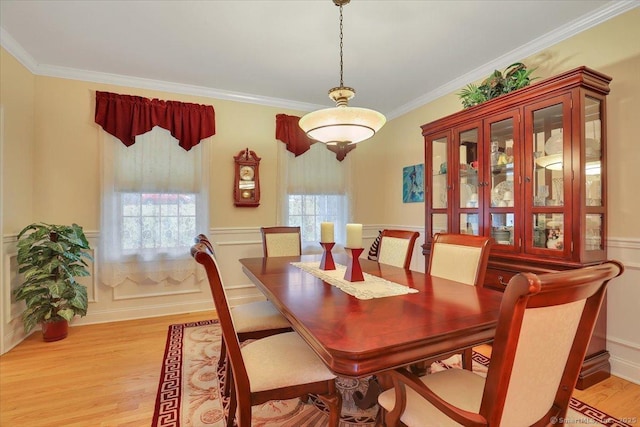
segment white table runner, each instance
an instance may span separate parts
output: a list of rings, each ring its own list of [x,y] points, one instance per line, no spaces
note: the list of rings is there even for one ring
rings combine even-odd
[[[318,262],[292,262],[291,265],[301,269],[326,282],[359,299],[370,299],[409,294],[410,293],[418,293],[418,290],[363,272],[364,281],[356,282],[351,282],[344,279],[346,270],[346,266],[335,263],[336,270],[320,270]]]

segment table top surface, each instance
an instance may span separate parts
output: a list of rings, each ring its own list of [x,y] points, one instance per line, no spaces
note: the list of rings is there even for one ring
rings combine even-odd
[[[304,255],[299,257],[244,258],[240,260],[244,272],[292,324],[295,330],[303,337],[334,373],[347,376],[360,377],[422,360],[429,359],[461,349],[491,341],[495,333],[502,293],[494,290],[464,284],[360,258],[363,272],[382,277],[390,281],[417,289],[418,293],[363,300],[354,297],[291,264],[300,261],[305,262],[320,261],[320,255]],[[333,256],[337,263],[346,265],[348,257],[338,254]],[[356,282],[365,286],[367,282]]]

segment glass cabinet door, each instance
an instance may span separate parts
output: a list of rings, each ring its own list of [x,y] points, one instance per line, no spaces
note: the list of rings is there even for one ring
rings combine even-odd
[[[570,229],[567,225],[569,203],[564,203],[571,200],[571,142],[568,129],[570,129],[570,94],[543,102],[525,108],[525,128],[528,132],[525,136],[528,153],[528,160],[525,181],[528,187],[526,192],[528,212],[525,216],[525,223],[527,239],[527,252],[563,256],[567,255],[570,250],[563,242],[571,242]]]
[[[437,233],[444,233],[450,231],[449,220],[447,210],[449,199],[449,167],[448,163],[449,145],[449,136],[441,136],[433,139],[427,142],[428,150],[426,150],[427,155],[430,156],[428,173],[427,192],[429,200],[427,200],[427,213],[430,220],[431,236]]]
[[[484,183],[487,189],[487,207],[488,205],[487,222],[491,234],[498,246],[495,249],[513,251],[520,245],[521,237],[516,214],[521,199],[518,193],[520,186],[518,182],[519,168],[517,164],[517,157],[520,150],[519,134],[516,130],[519,115],[515,112],[492,117],[485,122],[485,139],[487,146],[485,162],[488,172]]]
[[[585,125],[584,134],[584,166],[582,170],[585,180],[584,195],[585,215],[584,221],[585,227],[583,233],[585,237],[584,246],[587,256],[591,253],[596,257],[601,256],[593,251],[604,251],[604,209],[603,196],[601,139],[602,131],[602,100],[589,96],[585,96],[584,103],[584,121]]]
[[[456,147],[455,154],[457,154],[457,177],[454,194],[455,193],[457,210],[459,216],[457,226],[460,233],[465,234],[480,235],[482,230],[480,228],[479,203],[478,188],[479,190],[478,171],[479,164],[478,159],[478,144],[480,123],[477,127],[456,132]]]

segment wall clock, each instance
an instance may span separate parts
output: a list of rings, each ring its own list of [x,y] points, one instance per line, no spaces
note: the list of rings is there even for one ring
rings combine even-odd
[[[234,157],[235,164],[234,177],[234,202],[236,207],[255,207],[259,206],[260,196],[259,173],[259,163],[261,159],[252,151],[247,148]]]

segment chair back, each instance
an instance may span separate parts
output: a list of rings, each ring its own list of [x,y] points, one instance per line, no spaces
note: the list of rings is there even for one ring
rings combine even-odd
[[[208,238],[205,234],[200,234],[194,238],[194,241],[197,245],[197,243],[201,243],[204,245],[211,255],[215,257],[215,254],[214,249],[212,244]]]
[[[205,244],[201,243],[197,243],[191,247],[191,254],[197,262],[204,266],[209,283],[217,315],[221,326],[223,338],[226,348],[228,358],[227,359],[231,366],[233,379],[238,405],[251,405],[249,393],[250,389],[250,385],[248,376],[241,353],[239,340],[234,325],[233,320],[224,289],[217,262],[213,256],[209,253]]]
[[[419,236],[419,232],[404,230],[394,230],[384,229],[380,235],[380,241],[378,249],[378,255],[377,262],[408,269],[410,265],[415,242]]]
[[[506,288],[501,307],[480,412],[487,420],[489,425],[516,426],[547,425],[552,417],[564,418],[573,391],[580,371],[609,280],[622,274],[624,267],[618,261],[609,261],[600,265],[547,274],[520,273],[512,278]]]
[[[301,236],[300,227],[294,226],[277,226],[275,227],[261,227],[264,257],[291,256],[297,256],[301,255]]]
[[[489,253],[494,240],[490,237],[461,234],[437,233],[434,237],[432,242],[429,263],[427,271],[429,275],[443,278],[471,285],[483,285],[488,263]]]

